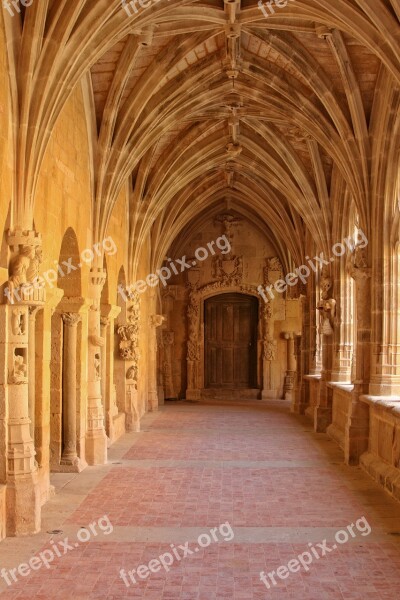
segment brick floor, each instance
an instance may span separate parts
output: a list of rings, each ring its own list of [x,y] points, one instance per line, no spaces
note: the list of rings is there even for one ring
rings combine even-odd
[[[88,489],[81,502],[67,510],[75,491],[70,482],[49,505],[67,512],[60,525],[64,533],[51,538],[57,543],[68,535],[73,548],[53,562],[48,570],[43,567],[2,591],[1,599],[105,599],[140,598],[158,600],[179,600],[332,599],[363,600],[371,598],[397,599],[400,593],[400,507],[360,470],[343,465],[340,449],[323,434],[314,434],[305,419],[290,414],[286,405],[276,403],[269,406],[183,403],[167,406],[155,416],[145,418],[142,432],[130,436],[131,444],[109,465],[96,471],[86,470],[72,481],[88,482]],[[281,580],[269,589],[260,581],[260,571],[271,572],[312,548],[321,554],[319,544],[325,539],[331,551],[303,569]],[[120,578],[119,569],[132,570],[174,549],[179,555],[167,572],[162,569],[127,585]],[[113,526],[113,532],[108,536],[101,530],[87,542],[78,541],[81,529],[96,521],[106,514]],[[364,516],[373,530],[365,536],[356,528],[348,543],[336,544],[335,533]],[[33,537],[26,560],[50,547],[50,536],[45,545]],[[209,534],[213,528],[217,541],[204,548],[200,547],[198,534]],[[7,566],[5,551],[12,550],[17,541],[8,540],[0,546],[0,558]],[[227,522],[232,528],[235,537],[229,541],[229,530],[214,529]],[[182,558],[184,542],[189,542],[190,555]],[[100,479],[90,483],[91,472]]]

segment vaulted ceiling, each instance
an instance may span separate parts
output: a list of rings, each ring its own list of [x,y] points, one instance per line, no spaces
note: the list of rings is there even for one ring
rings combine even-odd
[[[24,173],[19,189],[21,203],[32,197],[39,168],[51,130],[73,87],[83,79],[87,102],[92,117],[94,202],[96,235],[103,233],[121,188],[128,182],[130,191],[131,259],[134,265],[137,250],[150,232],[154,240],[154,262],[160,262],[174,238],[198,214],[216,210],[228,200],[233,209],[264,225],[282,256],[299,262],[304,252],[306,230],[321,250],[329,245],[334,227],[334,207],[340,204],[345,219],[352,205],[366,230],[371,222],[373,178],[381,163],[374,157],[386,147],[385,138],[393,127],[400,86],[399,0],[288,0],[286,8],[272,3],[272,14],[265,1],[263,12],[255,0],[157,0],[131,4],[117,0],[39,0],[25,13],[23,30],[5,15],[11,61],[16,65],[15,97],[21,124],[36,123],[19,130],[20,166]],[[387,115],[381,116],[382,105],[388,106]]]

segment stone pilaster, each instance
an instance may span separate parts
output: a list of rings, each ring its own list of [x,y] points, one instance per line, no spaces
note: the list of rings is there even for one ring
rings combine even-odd
[[[345,431],[345,460],[347,464],[358,465],[362,454],[367,451],[369,438],[369,406],[361,401],[362,395],[368,393],[370,377],[371,339],[371,269],[357,263],[357,254],[350,273],[355,282],[356,326],[356,346],[353,373],[353,382],[352,401]]]
[[[172,350],[174,342],[174,331],[164,330],[162,331],[163,347],[163,370],[164,392],[164,398],[167,400],[172,400],[177,398],[173,382],[172,363]]]
[[[100,335],[100,306],[101,292],[105,282],[106,276],[105,270],[101,268],[92,268],[90,275],[90,296],[93,301],[89,311],[89,322],[88,375],[88,414],[86,441],[86,459],[89,465],[107,464],[107,438],[104,423],[104,416],[101,389],[102,391],[101,353],[101,349],[104,345],[104,340]]]
[[[200,400],[199,366],[200,358],[200,347],[199,332],[200,326],[199,322],[200,318],[200,305],[198,293],[196,287],[191,286],[189,293],[189,299],[187,311],[187,325],[188,329],[187,350],[187,381],[186,400]],[[169,398],[166,394],[165,399]]]
[[[149,319],[149,329],[150,333],[149,346],[149,379],[148,402],[148,408],[149,412],[158,410],[157,374],[157,328],[160,327],[165,320],[165,317],[161,315],[152,315]]]
[[[277,342],[275,341],[273,336],[274,332],[273,312],[272,303],[263,304],[261,311],[262,329],[262,354],[263,376],[263,388],[261,394],[261,399],[267,399],[276,398],[277,392],[274,387],[272,366],[273,362],[276,358]]]

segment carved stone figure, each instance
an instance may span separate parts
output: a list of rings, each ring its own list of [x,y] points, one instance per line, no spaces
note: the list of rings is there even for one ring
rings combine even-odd
[[[11,320],[11,326],[13,334],[17,336],[22,335],[25,333],[25,327],[24,318],[23,316],[24,312],[20,309],[15,309],[12,311]]]
[[[37,246],[34,251],[34,254],[26,273],[28,282],[33,282],[39,275],[40,264],[43,262],[43,252],[41,247]]]
[[[321,272],[320,286],[321,292],[321,298],[317,305],[317,309],[320,315],[320,327],[319,331],[321,335],[327,335],[329,336],[333,334],[335,311],[336,313],[336,302],[331,295],[331,291],[333,283],[328,270],[324,267]]]
[[[30,268],[31,264],[35,257],[35,248],[31,246],[23,246],[19,253],[11,260],[10,267],[10,276],[9,281],[10,287],[14,288],[18,288],[28,283],[27,273]]]
[[[96,380],[100,380],[101,378],[101,361],[100,354],[98,353],[96,353],[94,358],[95,376]]]
[[[10,375],[9,382],[12,384],[20,384],[27,383],[27,364],[26,364],[23,356],[19,354],[16,354],[16,351],[14,351],[13,367],[12,371]]]

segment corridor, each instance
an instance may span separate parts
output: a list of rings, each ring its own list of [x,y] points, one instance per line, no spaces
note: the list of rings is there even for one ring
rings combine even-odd
[[[357,600],[398,598],[400,581],[400,506],[359,468],[345,467],[339,448],[324,434],[315,434],[306,418],[289,413],[289,404],[281,401],[269,403],[173,403],[143,417],[141,432],[126,434],[110,447],[108,465],[88,468],[79,475],[62,473],[51,475],[57,492],[44,507],[42,533],[26,538],[6,538],[0,546],[1,600],[64,600],[141,598],[155,600],[249,600],[274,598],[315,600],[334,599]],[[277,583],[268,589],[260,580],[260,573],[275,571],[322,542],[333,549],[307,566],[282,578],[275,576]],[[24,568],[14,573],[19,581],[15,582],[9,572],[49,549],[55,554],[62,554],[49,561],[48,568],[42,563],[23,576]],[[372,530],[354,528],[347,542],[335,544],[335,534],[363,518]],[[136,571],[141,565],[150,565],[145,578],[121,578],[120,572]],[[164,557],[167,568],[153,569],[159,557],[168,553],[172,558],[174,547],[176,552],[172,562]],[[12,584],[7,587],[4,572]]]

